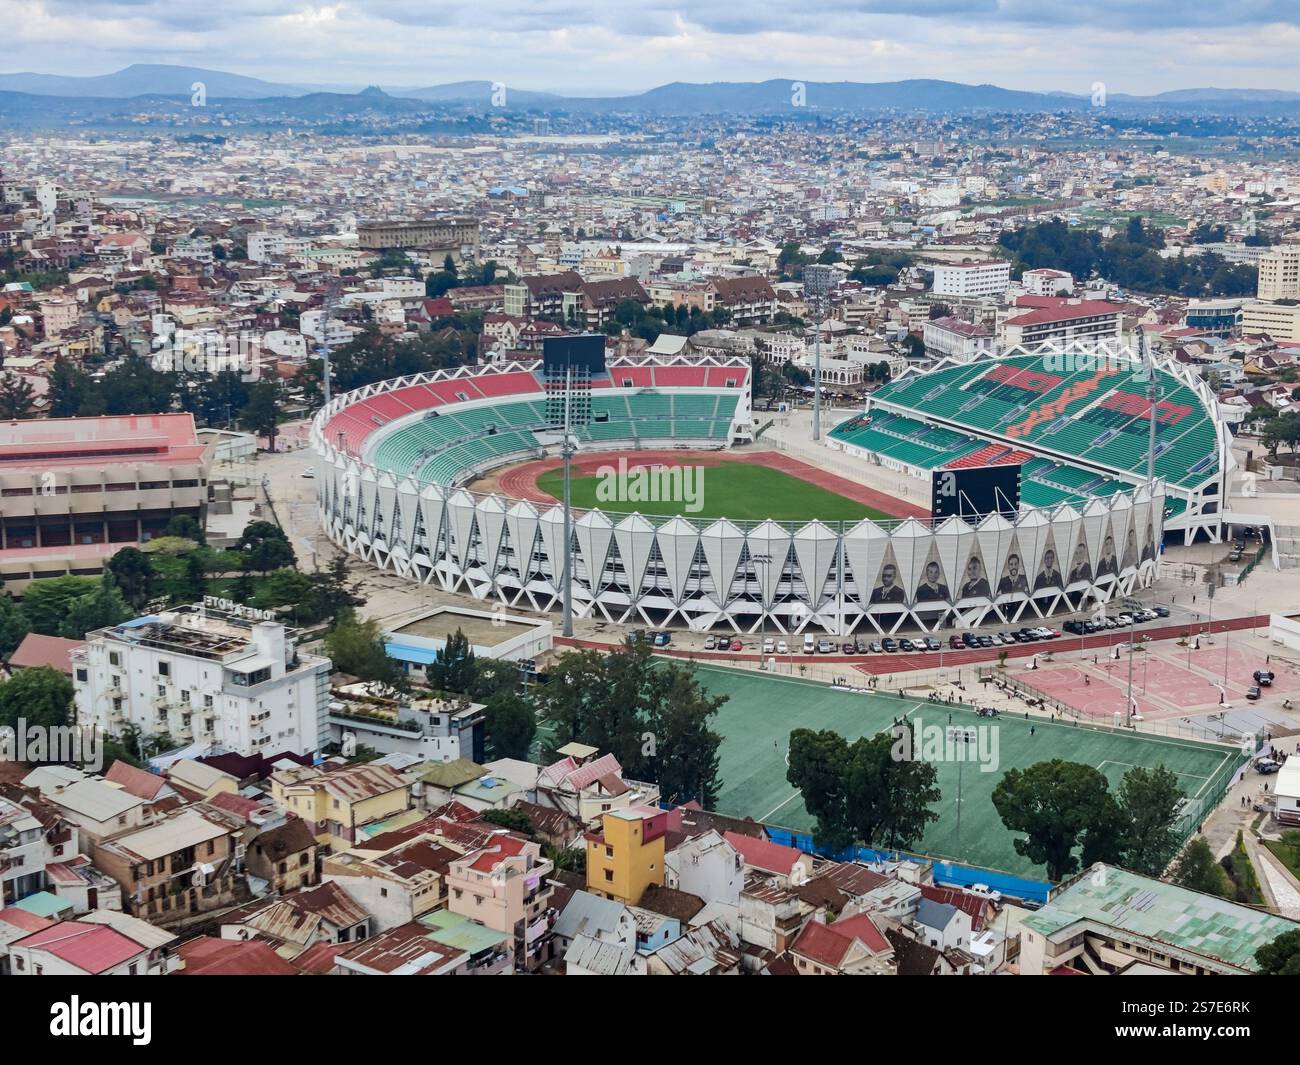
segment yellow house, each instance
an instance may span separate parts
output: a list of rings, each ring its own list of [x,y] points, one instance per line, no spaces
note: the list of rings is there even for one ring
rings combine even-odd
[[[410,808],[409,787],[400,775],[387,766],[361,764],[325,769],[295,766],[271,775],[271,798],[285,810],[302,818],[320,843],[336,851],[347,850],[358,840],[365,826],[384,821]]]
[[[601,833],[587,835],[587,891],[597,895],[636,906],[647,886],[664,884],[665,833],[667,825],[667,813],[652,807],[636,806],[603,814]]]

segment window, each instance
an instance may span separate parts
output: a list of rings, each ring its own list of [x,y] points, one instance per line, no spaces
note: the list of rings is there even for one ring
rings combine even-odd
[[[614,879],[614,875],[613,870],[608,868],[604,870],[604,878],[607,883],[612,883]]]
[[[88,679],[88,671],[83,668],[79,668],[75,671],[76,675],[76,680],[80,683],[86,683]]]
[[[157,671],[159,676],[164,677],[170,677],[170,664],[167,662],[159,662],[157,665]]]

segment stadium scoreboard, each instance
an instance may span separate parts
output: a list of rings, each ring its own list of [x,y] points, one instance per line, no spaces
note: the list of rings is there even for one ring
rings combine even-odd
[[[1013,520],[1019,512],[1022,464],[1015,463],[952,469],[937,469],[932,472],[932,495],[931,510],[934,524],[954,516],[970,520],[978,520],[994,512]]]
[[[562,375],[570,368],[590,376],[601,374],[605,372],[605,344],[606,338],[604,334],[581,334],[577,335],[545,338],[543,342],[543,369],[549,375]]]

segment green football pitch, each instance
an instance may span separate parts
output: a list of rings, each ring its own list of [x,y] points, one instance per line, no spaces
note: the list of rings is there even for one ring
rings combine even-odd
[[[973,710],[888,694],[854,692],[796,678],[697,665],[699,680],[711,693],[728,695],[712,726],[724,739],[720,754],[721,791],[715,808],[722,813],[745,817],[802,833],[811,833],[815,826],[796,789],[786,781],[788,735],[794,728],[831,729],[851,740],[888,729],[897,717],[947,729],[950,712],[953,725],[997,726],[997,769],[984,773],[977,762],[936,761],[941,798],[935,810],[940,815],[913,849],[916,853],[1045,880],[1045,871],[1014,852],[1013,835],[1002,824],[990,796],[1005,771],[1056,758],[1083,763],[1102,770],[1113,791],[1130,768],[1163,765],[1175,773],[1199,818],[1206,816],[1196,799],[1216,799],[1224,783],[1246,757],[1234,748],[1139,733],[1119,732],[1004,714],[992,719],[978,717]],[[961,799],[958,819],[959,770]]]
[[[693,508],[679,496],[663,501],[670,491],[658,491],[659,500],[638,498],[634,492],[639,480],[635,470],[626,481],[618,479],[612,484],[612,495],[601,496],[602,478],[591,474],[571,478],[571,503],[577,508],[671,516],[677,514],[706,521],[724,517],[739,520],[810,521],[856,521],[866,518],[879,519],[891,516],[781,471],[735,460],[697,468],[695,485],[698,489],[698,506]],[[563,498],[562,470],[552,470],[539,475],[536,486],[557,499]]]

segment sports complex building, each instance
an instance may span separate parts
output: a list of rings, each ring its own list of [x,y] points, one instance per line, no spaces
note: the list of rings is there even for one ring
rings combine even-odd
[[[1166,531],[1217,538],[1231,461],[1227,430],[1215,419],[1213,398],[1196,376],[1173,363],[1157,368],[1155,480],[1146,476],[1149,413],[1146,370],[1130,360],[1046,354],[996,357],[906,374],[872,394],[865,410],[837,424],[825,443],[864,464],[929,478],[933,470],[1020,465],[1019,509],[932,522],[900,508],[839,521],[801,514],[797,521],[679,513],[670,505],[575,510],[572,545],[574,610],[578,615],[611,621],[756,631],[881,632],[1045,617],[1120,596],[1151,582]],[[493,471],[556,454],[564,408],[549,372],[539,360],[448,370],[378,383],[338,397],[317,414],[312,430],[320,519],[331,538],[353,555],[421,582],[540,612],[560,606],[564,554],[563,509],[555,502],[466,487]],[[747,358],[642,355],[610,359],[570,398],[578,449],[592,455],[673,450],[684,465],[756,438]]]

